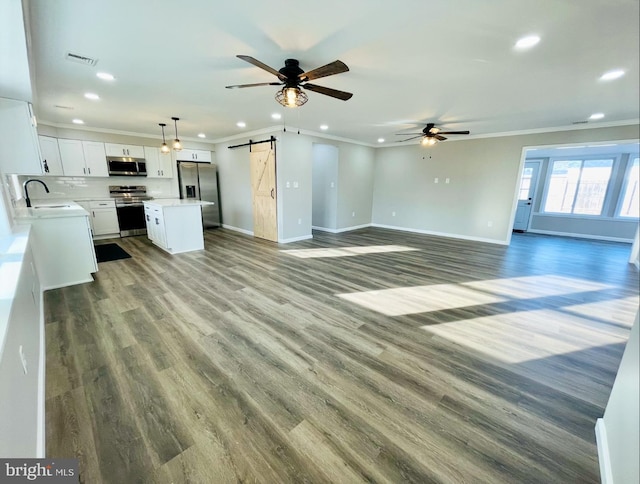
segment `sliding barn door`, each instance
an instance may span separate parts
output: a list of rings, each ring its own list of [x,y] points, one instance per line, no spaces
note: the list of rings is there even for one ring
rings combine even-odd
[[[278,238],[277,219],[276,169],[275,148],[271,143],[262,143],[251,146],[250,158],[251,166],[251,177],[253,204],[254,236],[277,242]]]

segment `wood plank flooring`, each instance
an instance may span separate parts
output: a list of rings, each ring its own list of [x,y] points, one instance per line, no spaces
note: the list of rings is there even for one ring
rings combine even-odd
[[[205,250],[170,257],[142,236],[116,240],[133,258],[100,264],[94,283],[45,292],[47,360],[47,456],[79,458],[82,483],[381,482],[449,483],[600,482],[594,436],[595,419],[602,416],[638,304],[638,271],[627,263],[630,245],[517,234],[509,247],[370,228],[337,235],[316,232],[312,240],[282,246],[222,229],[206,231]]]

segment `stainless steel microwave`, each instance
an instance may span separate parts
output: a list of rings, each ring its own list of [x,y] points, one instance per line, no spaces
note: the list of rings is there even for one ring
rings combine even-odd
[[[107,157],[108,170],[109,176],[147,176],[146,163],[145,159],[128,157]]]

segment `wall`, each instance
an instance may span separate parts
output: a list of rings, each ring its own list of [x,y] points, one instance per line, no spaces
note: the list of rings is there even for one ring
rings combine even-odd
[[[625,349],[603,418],[598,420],[597,429],[598,450],[601,467],[602,483],[614,484],[633,483],[640,482],[640,465],[638,456],[640,455],[640,381],[639,368],[640,364],[639,353],[640,340],[639,313],[632,328],[629,340]]]
[[[320,143],[313,143],[312,178],[312,224],[314,228],[337,230],[338,189],[338,159],[339,155],[338,148],[332,145]]]
[[[574,130],[467,140],[440,143],[430,148],[414,145],[376,149],[372,223],[376,225],[503,244],[509,243],[516,200],[516,189],[521,171],[523,148],[528,147],[569,143],[637,139],[640,134],[638,125]],[[450,184],[444,183],[446,178],[450,178]],[[433,183],[436,177],[440,183]]]
[[[338,143],[339,158],[338,171],[338,201],[337,228],[343,230],[348,228],[369,225],[372,219],[373,190],[374,182],[375,149],[360,145],[345,143]]]
[[[610,156],[619,157],[619,168],[612,173],[612,182],[610,186],[611,194],[608,198],[614,203],[605,204],[602,217],[597,218],[586,216],[565,216],[554,214],[547,214],[543,213],[545,182],[549,173],[552,160],[548,157],[539,158],[527,157],[527,161],[540,160],[539,180],[534,199],[534,208],[528,230],[532,232],[560,234],[564,235],[625,241],[632,241],[637,225],[637,220],[624,220],[615,217],[616,204],[623,186],[627,165],[636,155],[630,158],[629,153],[614,153]]]

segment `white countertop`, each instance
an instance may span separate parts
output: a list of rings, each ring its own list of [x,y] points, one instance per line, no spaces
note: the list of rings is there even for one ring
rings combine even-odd
[[[216,204],[213,202],[196,200],[194,199],[155,199],[142,202],[146,205],[153,205],[163,207],[193,206],[203,206],[214,205]]]
[[[89,216],[88,212],[75,202],[71,201],[61,201],[52,202],[46,203],[36,202],[32,208],[22,207],[15,209],[15,218],[24,223],[28,223],[29,220],[48,218],[75,217],[84,216]]]

